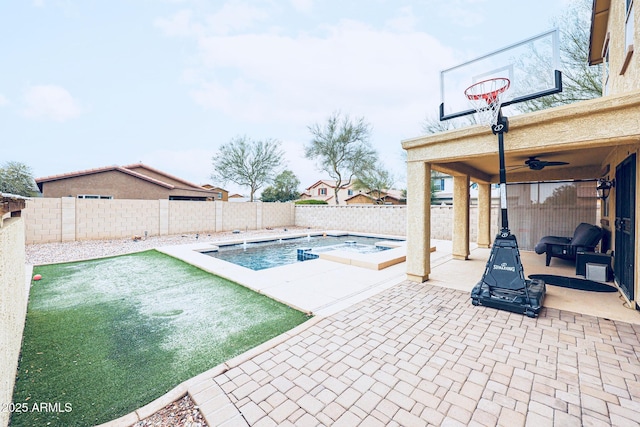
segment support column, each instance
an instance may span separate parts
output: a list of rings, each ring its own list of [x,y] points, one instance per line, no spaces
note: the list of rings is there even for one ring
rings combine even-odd
[[[454,187],[453,198],[453,212],[454,216],[453,235],[453,244],[452,255],[454,259],[458,259],[467,260],[470,253],[469,245],[470,215],[470,207],[469,186],[470,182],[468,174],[463,176],[453,176]]]
[[[408,185],[407,196],[407,278],[412,281],[420,283],[428,280],[430,271],[430,228],[431,200],[431,164],[422,162],[407,162],[407,181]]]
[[[478,184],[478,239],[477,243],[479,248],[489,248],[491,244],[491,186],[490,182],[485,184]]]
[[[170,234],[170,201],[167,199],[159,199],[159,226],[158,235],[162,236]]]
[[[76,240],[76,197],[61,197],[61,241],[63,242]]]

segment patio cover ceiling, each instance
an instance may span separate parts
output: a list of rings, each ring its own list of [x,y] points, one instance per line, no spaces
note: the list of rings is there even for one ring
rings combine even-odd
[[[507,182],[527,182],[599,178],[608,173],[606,159],[615,147],[640,143],[640,91],[624,95],[604,97],[509,118],[509,132],[504,134],[505,160],[507,167]],[[412,162],[423,161],[431,164],[431,169],[452,175],[469,175],[472,181],[494,183],[499,181],[498,139],[487,126],[473,126],[403,141],[402,146],[407,152],[407,161]],[[562,161],[570,164],[561,166],[548,166],[538,171],[531,170],[523,164],[531,156],[548,161]]]

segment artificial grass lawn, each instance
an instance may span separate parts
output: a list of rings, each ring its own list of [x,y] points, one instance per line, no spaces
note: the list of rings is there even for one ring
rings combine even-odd
[[[53,425],[76,426],[94,425],[120,417],[148,403],[184,381],[294,327],[308,319],[307,315],[241,286],[156,251],[145,252],[98,260],[36,267],[34,273],[42,274],[42,280],[32,283],[21,357],[14,394],[14,406],[27,412],[13,412],[11,426]]]

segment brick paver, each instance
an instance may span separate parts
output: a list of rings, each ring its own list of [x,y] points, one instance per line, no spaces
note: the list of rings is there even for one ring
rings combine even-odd
[[[397,425],[401,426],[456,425],[552,426],[609,425],[640,426],[640,326],[552,309],[543,309],[538,319],[532,319],[518,314],[470,305],[469,293],[406,281],[382,293],[312,325],[304,332],[212,379],[217,388],[203,391],[203,406],[217,407],[222,404],[211,391],[224,393],[246,423],[253,426],[286,425],[317,426]],[[230,420],[227,412],[220,425]],[[219,425],[208,416],[211,425]]]

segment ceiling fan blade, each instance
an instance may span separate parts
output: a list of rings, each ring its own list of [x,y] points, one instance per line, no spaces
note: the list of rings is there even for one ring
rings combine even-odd
[[[568,162],[558,161],[544,161],[545,166],[557,166],[570,164]]]

